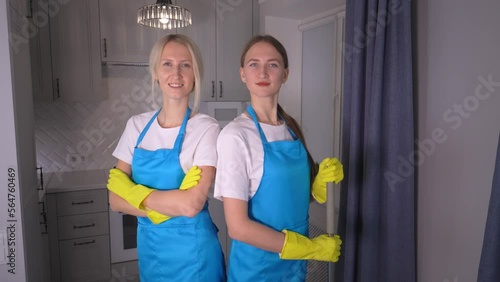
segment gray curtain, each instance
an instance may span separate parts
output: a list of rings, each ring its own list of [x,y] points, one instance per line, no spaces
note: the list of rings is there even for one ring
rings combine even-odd
[[[345,62],[342,128],[342,160],[345,172],[345,178],[342,182],[340,211],[338,231],[343,241],[340,261],[335,266],[335,281],[342,282],[358,281],[375,282],[412,282],[416,280],[415,227],[415,208],[414,173],[419,154],[414,154],[414,120],[413,107],[411,1],[370,0],[348,0],[346,4]]]
[[[500,281],[500,204],[500,135],[499,137],[494,174],[492,184],[492,188],[489,205],[486,225],[480,262],[477,282],[493,282]]]

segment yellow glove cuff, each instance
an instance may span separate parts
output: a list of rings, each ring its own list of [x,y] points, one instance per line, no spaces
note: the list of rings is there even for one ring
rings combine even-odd
[[[165,215],[164,215],[156,211],[151,209],[147,209],[147,217],[155,224],[159,224],[170,219],[172,217]]]
[[[137,185],[132,188],[134,190],[124,199],[128,202],[133,206],[138,209],[144,211],[146,211],[145,207],[143,206],[143,202],[154,190],[155,189],[151,189],[139,184],[140,185]]]
[[[284,245],[280,254],[280,259],[287,259],[296,260],[300,259],[304,260],[308,260],[312,259],[321,261],[332,262],[337,262],[339,258],[341,241],[338,235],[331,237],[326,234],[321,235],[312,239],[310,239],[298,233],[291,231],[286,230],[282,231],[286,234]]]
[[[325,203],[326,201],[327,196],[326,183],[320,184],[323,182],[316,177],[314,183],[313,181],[312,190],[312,195],[317,202],[321,204]]]
[[[188,172],[186,174],[179,188],[181,190],[186,190],[195,186],[198,185],[199,181],[201,178],[201,169],[196,166],[192,166]]]

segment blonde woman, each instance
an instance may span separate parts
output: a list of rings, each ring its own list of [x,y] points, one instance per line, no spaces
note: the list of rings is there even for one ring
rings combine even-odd
[[[118,160],[116,168],[111,170],[108,184],[110,205],[113,210],[138,216],[138,233],[137,244],[141,282],[156,281],[225,281],[224,257],[217,236],[217,229],[212,221],[207,208],[207,196],[215,175],[216,157],[215,147],[220,128],[216,120],[206,115],[197,113],[200,95],[200,85],[203,67],[199,49],[187,36],[172,34],[159,39],[152,49],[150,59],[150,70],[154,87],[160,87],[163,99],[161,110],[154,112],[148,112],[131,117],[113,154]],[[194,92],[194,105],[192,110],[188,107],[189,97]]]

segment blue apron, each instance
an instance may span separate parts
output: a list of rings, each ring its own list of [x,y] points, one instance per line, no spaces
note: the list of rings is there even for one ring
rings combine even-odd
[[[224,259],[217,235],[217,229],[213,223],[208,211],[208,206],[206,202],[203,210],[196,216],[192,218],[182,216],[173,218],[157,225],[153,224],[147,217],[138,217],[137,247],[141,282],[187,281],[198,281],[202,282],[211,281],[225,281],[225,270]],[[159,149],[155,151],[149,151],[138,147],[152,123],[156,121],[159,111],[153,116],[141,133],[134,149],[132,164],[132,177],[135,182],[159,190],[167,190],[178,189],[185,175],[179,161],[179,156],[184,138],[187,124],[191,111],[188,107],[173,149]]]
[[[286,229],[308,236],[308,213],[310,194],[310,183],[309,164],[305,148],[300,140],[288,129],[294,140],[288,140],[268,142],[261,127],[258,122],[253,108],[249,106],[247,110],[254,122],[260,134],[264,151],[264,158],[263,175],[256,193],[249,201],[248,206],[249,218],[255,221],[279,231]],[[305,281],[307,262],[303,260],[281,260],[278,253],[269,252],[233,239],[230,255],[228,276],[230,281]]]

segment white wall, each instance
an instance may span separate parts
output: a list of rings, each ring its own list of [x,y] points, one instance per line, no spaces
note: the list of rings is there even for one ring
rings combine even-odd
[[[446,281],[461,282],[476,281],[493,174],[493,169],[500,124],[500,57],[497,50],[500,45],[500,35],[498,37],[500,1],[496,0],[471,1],[467,0],[449,1],[425,1],[416,1],[417,76],[418,122],[418,139],[427,144],[425,156],[418,170],[418,281]],[[432,132],[437,130],[443,132],[446,139],[431,143]],[[489,75],[496,84],[489,89],[482,84],[480,77],[488,80]],[[458,111],[461,106],[464,112]]]
[[[35,155],[35,150],[33,134],[33,108],[31,84],[25,81],[31,81],[30,68],[30,56],[28,40],[23,35],[23,27],[27,26],[25,19],[26,6],[22,2],[12,1],[8,4],[2,0],[0,6],[0,84],[3,88],[0,105],[0,131],[3,135],[0,150],[0,164],[2,189],[0,189],[0,200],[0,231],[3,236],[0,248],[0,274],[1,280],[6,282],[37,281],[47,281],[46,257],[44,251],[44,241],[40,224]],[[9,43],[9,38],[14,39]]]

